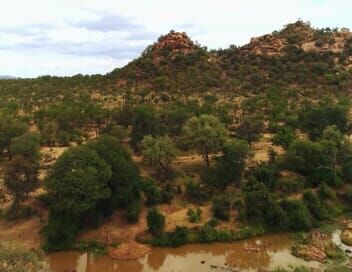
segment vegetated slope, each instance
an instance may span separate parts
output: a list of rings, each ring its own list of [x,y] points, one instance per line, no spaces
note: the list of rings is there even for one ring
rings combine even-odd
[[[88,94],[97,93],[103,96],[106,102],[113,97],[119,95],[128,95],[138,99],[147,97],[152,93],[152,103],[178,96],[177,93],[186,94],[204,93],[209,92],[216,94],[226,92],[236,96],[257,93],[271,86],[275,86],[285,90],[296,90],[301,94],[316,97],[326,94],[336,94],[350,90],[352,85],[351,75],[352,59],[352,33],[345,29],[314,29],[307,23],[299,21],[295,23],[286,25],[283,29],[261,37],[251,39],[250,43],[241,47],[231,46],[227,49],[209,50],[192,41],[186,34],[172,31],[168,34],[160,37],[157,42],[150,46],[137,58],[124,67],[116,69],[104,76],[100,75],[85,76],[81,75],[70,77],[55,77],[45,76],[34,79],[6,80],[0,82],[0,96],[6,101],[17,101],[23,107],[28,107],[28,104],[46,104],[60,100],[67,94],[78,96],[84,93]]]
[[[310,90],[330,91],[347,90],[351,87],[351,75],[348,71],[352,64],[351,50],[352,42],[352,35],[348,30],[314,29],[307,23],[299,21],[294,24],[290,24],[280,31],[257,38],[252,38],[250,43],[241,47],[231,46],[227,49],[210,51],[193,43],[186,34],[173,32],[161,37],[158,42],[146,49],[142,56],[121,69],[117,69],[107,76],[116,80],[119,87],[159,91],[175,91],[180,90],[185,92],[230,91],[256,92],[270,85],[299,90],[305,89]]]

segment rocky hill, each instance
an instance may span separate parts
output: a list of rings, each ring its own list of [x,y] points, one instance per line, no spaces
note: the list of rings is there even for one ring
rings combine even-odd
[[[176,32],[172,30],[167,34],[162,36],[158,38],[158,40],[152,47],[152,52],[158,52],[166,50],[166,51],[170,51],[174,53],[178,53],[187,54],[200,47],[196,44],[187,36],[188,35],[184,32]]]
[[[195,42],[185,33],[172,31],[162,36],[154,43],[147,47],[141,55],[122,68],[118,68],[106,75],[83,76],[79,75],[72,77],[41,77],[33,80],[29,79],[1,81],[0,86],[0,95],[11,101],[16,93],[16,99],[22,99],[20,103],[25,104],[32,100],[38,101],[44,104],[61,97],[66,93],[79,95],[83,92],[104,98],[108,95],[110,100],[109,105],[116,105],[116,101],[123,101],[125,96],[132,97],[136,100],[150,101],[154,103],[170,99],[174,96],[192,97],[208,93],[214,95],[222,94],[226,97],[234,97],[263,95],[265,91],[273,87],[278,88],[283,91],[299,93],[303,97],[317,99],[325,94],[333,95],[346,94],[350,96],[352,92],[352,33],[347,29],[314,28],[308,23],[297,21],[269,34],[259,37],[252,38],[249,43],[241,47],[231,46],[227,49],[209,50]]]
[[[147,48],[141,56],[124,67],[114,71],[108,76],[121,88],[129,89],[173,92],[180,91],[189,93],[213,91],[257,92],[274,85],[286,89],[308,90],[312,92],[332,90],[351,91],[352,82],[350,69],[352,65],[352,33],[347,29],[315,29],[308,23],[298,21],[294,23],[286,25],[283,29],[260,37],[252,38],[249,44],[239,47],[232,46],[224,50],[214,50],[210,51],[194,42],[184,33],[172,31],[166,35],[160,37],[157,42]]]
[[[280,31],[275,31],[271,34],[269,34],[259,37],[252,38],[249,44],[246,45],[241,48],[244,52],[272,56],[281,56],[285,53],[284,50],[286,46],[293,45],[304,50],[306,52],[325,52],[342,53],[348,40],[352,38],[352,33],[347,28],[337,29],[333,29],[328,28],[322,29],[315,29],[310,26],[310,24],[300,21],[295,23],[286,25],[285,28]]]

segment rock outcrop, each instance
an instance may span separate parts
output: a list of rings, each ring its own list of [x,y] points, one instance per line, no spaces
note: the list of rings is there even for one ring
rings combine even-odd
[[[172,30],[167,34],[160,37],[159,38],[157,42],[153,46],[152,52],[153,51],[168,50],[168,51],[180,53],[179,52],[186,54],[192,51],[198,47],[187,35],[185,32],[176,32]]]

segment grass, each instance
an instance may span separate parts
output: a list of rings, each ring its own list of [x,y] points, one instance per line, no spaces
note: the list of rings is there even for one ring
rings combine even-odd
[[[105,245],[98,241],[92,240],[90,241],[79,241],[75,243],[74,244],[70,249],[73,250],[77,250],[83,252],[88,252],[98,256],[102,256],[107,255],[107,249]],[[118,244],[115,244],[114,247],[118,246]]]
[[[262,227],[258,227],[248,226],[236,231],[218,230],[206,223],[204,226],[198,229],[194,229],[182,228],[178,227],[174,232],[165,232],[158,237],[141,238],[139,242],[150,244],[154,246],[161,247],[176,247],[182,245],[196,243],[228,242],[237,241],[261,235],[265,233],[265,229]]]
[[[44,256],[41,252],[32,250],[29,251],[14,243],[0,242],[0,271],[5,272],[35,272],[39,271],[44,272],[49,272],[48,264],[44,260]]]

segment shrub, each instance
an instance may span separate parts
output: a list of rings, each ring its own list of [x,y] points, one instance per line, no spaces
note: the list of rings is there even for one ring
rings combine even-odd
[[[141,205],[140,201],[136,200],[135,199],[127,208],[126,213],[125,215],[128,222],[133,223],[137,222],[138,221],[141,209]]]
[[[312,216],[316,218],[318,220],[322,220],[327,218],[327,213],[326,215],[325,209],[322,204],[319,198],[316,193],[311,190],[306,190],[308,191],[304,192],[303,197],[304,202],[307,206]]]
[[[195,182],[193,179],[188,179],[190,180],[186,181],[186,193],[187,197],[191,202],[198,203],[198,204],[203,202],[207,200],[209,197],[209,192],[205,189],[207,188],[202,187],[200,183]]]
[[[187,215],[189,219],[189,222],[194,223],[199,223],[201,220],[201,211],[199,207],[198,207],[195,212],[193,209],[189,208],[187,212]]]
[[[277,181],[276,188],[278,189],[285,194],[291,194],[299,191],[304,188],[304,182],[302,178],[298,177],[295,177],[291,178],[282,178]]]
[[[146,204],[149,205],[155,205],[161,202],[161,194],[160,190],[155,183],[156,182],[152,179],[146,179],[142,184],[142,191],[144,192],[146,199]]]
[[[324,182],[319,186],[318,190],[318,194],[319,196],[322,200],[333,199],[335,198],[335,196],[334,192],[330,189],[328,185],[327,186]]]
[[[160,235],[163,231],[165,224],[165,218],[163,214],[159,212],[156,208],[152,208],[154,209],[149,210],[147,216],[147,223],[149,231],[155,236],[156,236]]]
[[[309,210],[305,204],[304,202],[297,200],[285,200],[281,202],[281,205],[283,209],[286,213],[288,217],[288,222],[289,228],[295,231],[303,231],[311,229],[313,225],[312,217]]]
[[[229,220],[230,216],[230,211],[231,205],[230,201],[228,197],[223,195],[224,196],[219,196],[214,198],[212,201],[212,208],[213,216],[216,218],[223,220]]]
[[[52,210],[49,213],[49,217],[48,224],[44,227],[43,232],[46,238],[44,246],[45,251],[55,251],[70,248],[73,244],[75,235],[77,234],[79,229],[79,225],[77,221],[69,214],[61,212],[57,213],[59,212]]]
[[[162,189],[160,195],[160,199],[162,203],[170,203],[173,197],[174,191],[173,186],[172,188],[171,184],[167,183]]]

